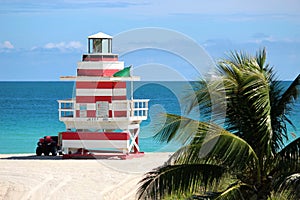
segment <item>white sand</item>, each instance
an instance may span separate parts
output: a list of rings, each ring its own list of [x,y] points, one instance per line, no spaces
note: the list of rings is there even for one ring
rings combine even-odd
[[[45,159],[35,159],[35,157],[23,154],[19,155],[0,155],[0,199],[10,200],[11,199],[35,200],[46,199],[52,200],[57,199],[95,199],[120,200],[135,199],[137,184],[146,172],[163,164],[169,157],[172,153],[146,153],[143,157],[126,160],[77,160]]]

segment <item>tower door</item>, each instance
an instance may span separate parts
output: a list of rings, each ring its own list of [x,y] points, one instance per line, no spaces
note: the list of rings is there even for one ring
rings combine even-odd
[[[96,117],[103,118],[108,118],[109,116],[109,102],[107,101],[100,101],[96,102]]]

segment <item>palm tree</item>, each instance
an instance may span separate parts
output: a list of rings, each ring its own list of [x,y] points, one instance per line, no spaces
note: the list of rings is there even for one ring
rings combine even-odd
[[[167,142],[173,140],[183,142],[183,147],[173,154],[169,160],[162,166],[147,173],[140,182],[140,186],[137,194],[139,199],[161,199],[171,197],[181,198],[185,197],[201,199],[252,199],[265,200],[271,197],[275,197],[283,194],[291,198],[300,198],[300,138],[296,139],[288,144],[289,136],[287,129],[287,124],[293,125],[288,117],[292,110],[293,104],[297,98],[298,94],[297,88],[300,84],[300,74],[285,91],[275,79],[275,74],[270,66],[266,62],[266,49],[261,49],[254,57],[240,52],[232,52],[228,58],[218,63],[217,78],[206,81],[197,82],[196,98],[188,105],[188,113],[196,109],[200,110],[202,119],[207,119],[201,121],[191,117],[166,114],[166,122],[164,126],[155,137],[160,141]],[[221,108],[225,108],[226,114],[224,126],[219,126],[223,116]],[[213,98],[222,96],[223,93],[224,98]]]

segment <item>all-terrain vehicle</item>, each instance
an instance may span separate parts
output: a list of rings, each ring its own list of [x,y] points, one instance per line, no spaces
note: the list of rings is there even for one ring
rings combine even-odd
[[[49,156],[51,152],[51,154],[52,156],[56,156],[60,148],[58,145],[58,136],[45,136],[42,138],[40,138],[37,144],[36,153],[37,156],[41,156],[43,153],[45,156]]]

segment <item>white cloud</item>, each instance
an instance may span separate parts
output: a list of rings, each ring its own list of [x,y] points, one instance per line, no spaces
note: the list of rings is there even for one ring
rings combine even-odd
[[[253,34],[252,38],[254,38],[249,41],[249,42],[253,42],[258,44],[262,44],[261,43],[266,41],[273,42],[277,41],[279,39],[275,39],[272,35],[268,35],[264,33],[258,32],[254,34]]]
[[[2,43],[0,43],[0,48],[3,49],[14,49],[14,47],[10,41],[5,41]]]
[[[84,46],[78,41],[72,41],[68,43],[69,48],[73,48],[78,49],[82,48]]]
[[[71,42],[66,42],[52,43],[48,43],[42,47],[45,49],[58,49],[62,51],[71,50],[76,50],[80,49],[80,51],[83,47],[83,45],[78,41],[69,41]]]

